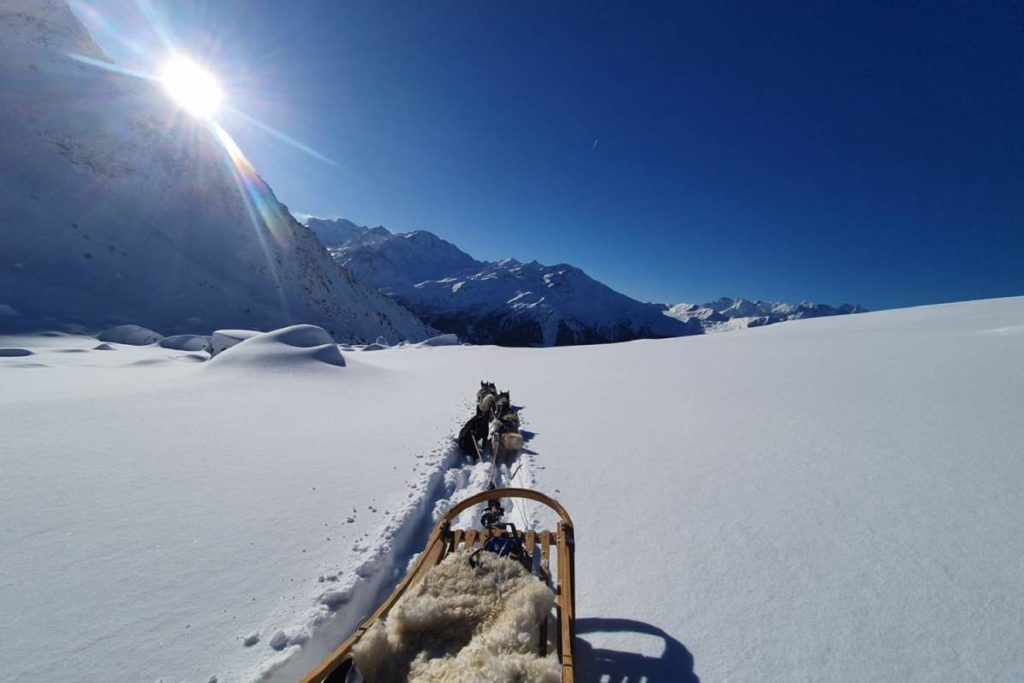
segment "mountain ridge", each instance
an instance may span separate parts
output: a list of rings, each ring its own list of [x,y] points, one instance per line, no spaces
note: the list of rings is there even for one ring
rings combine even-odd
[[[838,308],[809,302],[791,304],[725,297],[703,305],[640,302],[610,288],[569,263],[546,266],[536,261],[523,262],[509,257],[494,262],[477,260],[448,241],[424,229],[395,234],[381,226],[370,228],[345,219],[308,218],[305,223],[321,238],[334,258],[361,279],[400,301],[431,325],[446,332],[453,332],[474,343],[494,343],[519,346],[540,345],[548,346],[681,336],[758,326],[788,320],[864,311],[861,307],[848,304]]]

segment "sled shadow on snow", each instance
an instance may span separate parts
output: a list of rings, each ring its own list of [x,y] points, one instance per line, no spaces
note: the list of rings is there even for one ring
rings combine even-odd
[[[701,683],[694,671],[694,657],[683,644],[661,629],[649,624],[629,619],[607,618],[576,619],[576,647],[575,658],[578,664],[578,680],[584,683],[596,683],[607,680],[617,683]],[[592,633],[646,634],[659,639],[665,644],[661,656],[649,656],[638,653],[592,647],[585,636]]]

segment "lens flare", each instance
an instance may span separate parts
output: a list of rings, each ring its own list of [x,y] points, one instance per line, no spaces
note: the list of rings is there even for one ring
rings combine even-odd
[[[166,62],[161,72],[161,81],[168,95],[182,108],[194,116],[201,118],[208,118],[216,114],[224,98],[222,89],[210,72],[192,60],[176,54]]]

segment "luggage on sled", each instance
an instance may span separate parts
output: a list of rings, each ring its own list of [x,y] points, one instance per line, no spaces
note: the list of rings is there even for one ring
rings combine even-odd
[[[355,632],[303,679],[303,683],[377,683],[354,669],[353,650],[368,631],[386,620],[399,600],[417,586],[449,555],[458,554],[452,561],[466,560],[474,568],[488,557],[505,557],[516,560],[531,575],[548,586],[554,593],[552,608],[542,617],[533,636],[536,654],[542,657],[555,653],[562,683],[572,683],[574,679],[573,657],[575,640],[574,528],[571,518],[559,503],[545,494],[530,489],[508,488],[490,490],[470,497],[454,506],[439,520],[417,560],[389,597],[357,628]],[[518,530],[512,524],[498,523],[484,530],[453,528],[453,523],[461,513],[482,503],[489,503],[488,512],[503,499],[524,499],[541,503],[558,514],[559,520],[554,530]]]

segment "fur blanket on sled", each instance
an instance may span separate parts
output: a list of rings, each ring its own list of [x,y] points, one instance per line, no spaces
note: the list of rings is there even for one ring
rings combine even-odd
[[[366,679],[375,683],[479,683],[485,681],[493,683],[560,683],[560,666],[555,656],[540,657],[538,653],[539,624],[548,616],[555,599],[550,589],[516,562],[487,553],[480,553],[481,565],[477,570],[469,565],[467,552],[450,554],[401,599],[390,612],[385,623],[378,621],[353,648],[354,663]]]

